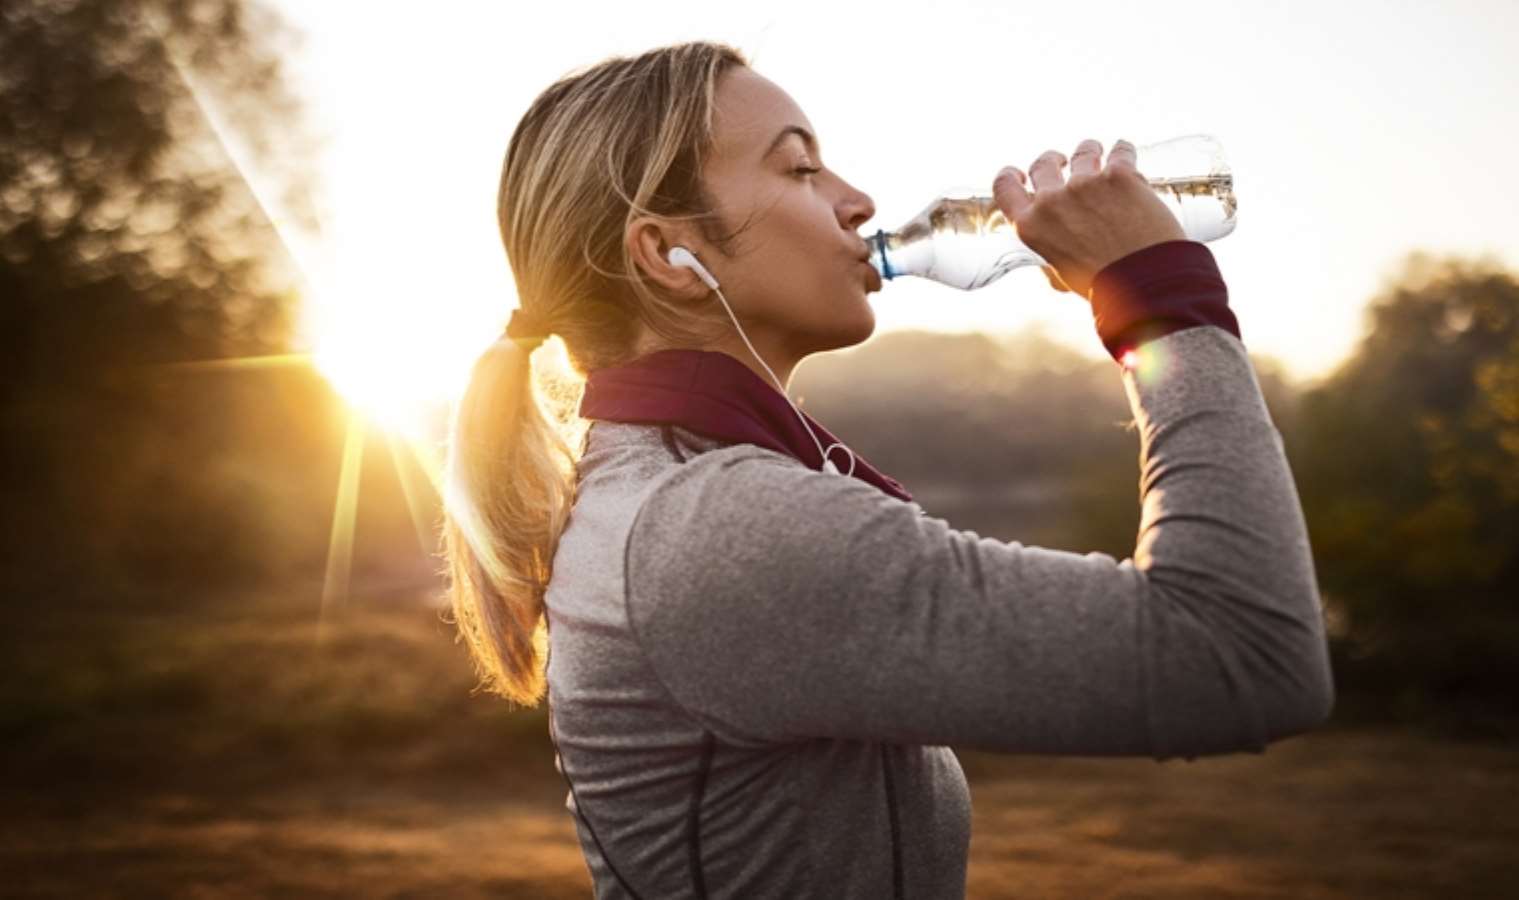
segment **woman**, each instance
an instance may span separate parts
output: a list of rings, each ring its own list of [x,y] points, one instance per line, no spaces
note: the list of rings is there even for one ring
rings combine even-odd
[[[1053,151],[994,180],[998,204],[1050,266],[1051,283],[1088,298],[1141,430],[1142,520],[1133,560],[1064,552],[983,538],[925,514],[904,489],[790,404],[785,385],[803,357],[865,341],[875,326],[867,294],[880,287],[859,233],[874,205],[822,162],[815,130],[789,96],[725,46],[694,43],[608,61],[552,85],[529,108],[509,142],[499,197],[502,234],[521,300],[507,334],[484,355],[458,411],[450,452],[447,540],[455,617],[487,686],[521,705],[550,697],[550,726],[597,897],[958,897],[964,894],[970,815],[968,787],[949,744],[1013,753],[1179,756],[1251,751],[1324,722],[1334,697],[1309,547],[1293,482],[1208,248],[1188,240],[1134,167],[1133,146],[1082,142],[1070,161]],[[578,413],[590,424],[578,446],[542,408],[532,375],[531,349],[552,333],[587,380]]]

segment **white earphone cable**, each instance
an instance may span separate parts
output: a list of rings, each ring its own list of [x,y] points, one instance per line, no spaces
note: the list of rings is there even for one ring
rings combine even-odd
[[[823,462],[823,470],[838,474],[839,470],[829,457],[829,453],[836,447],[842,448],[849,456],[849,470],[844,474],[852,476],[855,466],[855,456],[852,450],[841,442],[835,442],[825,450],[800,411],[790,399],[786,391],[773,371],[763,359],[749,340],[719,287],[714,284],[709,284],[713,291],[717,294],[740,336],[750,351],[760,363],[803,425],[817,447]]]

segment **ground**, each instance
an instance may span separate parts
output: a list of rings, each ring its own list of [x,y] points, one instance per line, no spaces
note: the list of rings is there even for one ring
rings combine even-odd
[[[589,883],[538,712],[505,712],[501,701],[469,694],[469,668],[433,609],[397,602],[329,615],[324,645],[312,644],[311,616],[295,607],[121,615],[34,628],[12,656],[20,670],[6,689],[5,814],[0,830],[0,894],[19,897],[589,897]],[[975,804],[968,897],[1296,898],[1499,897],[1519,883],[1519,748],[1509,739],[1460,739],[1406,724],[1335,721],[1321,730],[1274,744],[1265,753],[1168,761],[961,754]]]

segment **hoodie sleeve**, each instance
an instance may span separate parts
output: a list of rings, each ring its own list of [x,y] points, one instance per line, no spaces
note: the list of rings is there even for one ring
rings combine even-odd
[[[1282,446],[1242,342],[1221,328],[1206,325],[1179,330],[1141,345],[1139,365],[1119,371],[1140,433],[1140,525],[1133,557],[1124,560],[1009,543],[967,532],[856,479],[814,471],[784,455],[750,446],[727,447],[690,460],[653,488],[633,522],[625,549],[625,597],[633,630],[661,681],[681,705],[715,731],[741,740],[782,742],[827,738],[970,747],[1005,752],[1168,757],[1262,750],[1268,742],[1309,730],[1327,719],[1335,699],[1320,603],[1302,510]]]

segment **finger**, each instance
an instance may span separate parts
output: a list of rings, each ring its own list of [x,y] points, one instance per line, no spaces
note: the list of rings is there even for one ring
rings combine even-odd
[[[1102,157],[1102,144],[1094,139],[1087,139],[1078,144],[1071,158],[1070,175],[1073,179],[1078,175],[1094,175],[1098,173],[1101,167]]]
[[[1040,266],[1052,288],[1061,292],[1073,292],[1060,277],[1055,269],[1046,265],[1047,266]]]
[[[1029,172],[1029,176],[1033,183],[1035,192],[1057,189],[1064,186],[1064,179],[1059,170],[1066,165],[1066,157],[1057,151],[1049,150],[1039,156],[1031,166]]]
[[[1023,209],[1032,203],[1032,198],[1024,187],[1026,176],[1015,167],[1008,166],[1000,170],[993,183],[994,200],[1009,220],[1015,219]]]
[[[1108,167],[1121,166],[1137,168],[1137,152],[1135,147],[1128,141],[1119,138],[1114,144],[1109,153],[1108,162]]]

